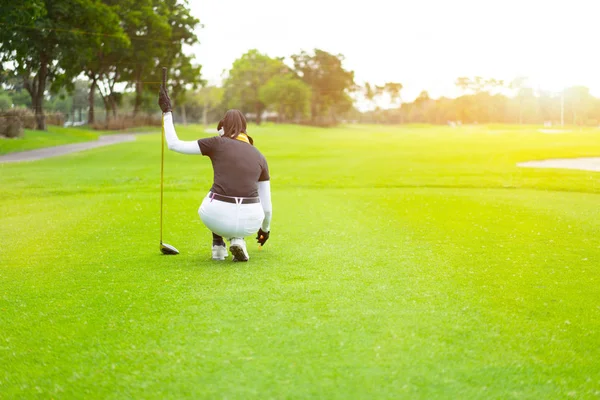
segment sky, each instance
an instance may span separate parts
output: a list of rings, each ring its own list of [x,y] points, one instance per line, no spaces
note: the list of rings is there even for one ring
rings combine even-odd
[[[582,85],[589,87],[594,95],[600,96],[600,48],[598,31],[600,0],[411,0],[304,0],[300,1],[268,0],[189,0],[193,15],[200,19],[203,28],[197,30],[200,43],[191,50],[202,67],[203,77],[211,84],[220,84],[223,70],[229,70],[234,60],[253,47],[272,57],[286,57],[304,50],[309,52],[316,48],[344,55],[344,68],[354,71],[356,84],[367,82],[381,85],[386,82],[401,82],[404,87],[402,94],[405,101],[410,101],[425,89],[433,98],[459,95],[454,83],[458,76],[494,78],[510,81],[519,76],[528,77],[530,85],[535,88],[559,92],[565,86]]]

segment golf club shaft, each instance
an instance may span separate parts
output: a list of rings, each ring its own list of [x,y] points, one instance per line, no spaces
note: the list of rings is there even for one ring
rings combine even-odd
[[[160,191],[160,242],[162,245],[163,231],[163,185],[164,163],[164,115],[162,118],[161,148],[161,168]]]
[[[161,144],[161,169],[160,192],[160,243],[163,243],[163,191],[164,169],[164,138],[165,134],[164,129],[164,114],[163,112],[162,121]],[[166,79],[167,69],[163,67],[162,70],[162,85],[166,90]]]

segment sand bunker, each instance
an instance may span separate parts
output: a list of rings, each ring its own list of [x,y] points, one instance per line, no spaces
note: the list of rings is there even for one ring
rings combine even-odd
[[[537,130],[541,133],[548,134],[555,134],[570,133],[571,131],[572,130],[554,129],[541,129]]]
[[[593,158],[584,158],[562,159],[554,159],[535,161],[524,162],[516,164],[518,167],[539,168],[566,169],[570,169],[600,172],[600,157],[595,157]]]

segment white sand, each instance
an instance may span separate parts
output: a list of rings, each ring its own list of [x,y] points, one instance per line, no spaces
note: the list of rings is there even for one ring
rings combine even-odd
[[[559,159],[557,159],[524,162],[516,164],[518,167],[537,168],[567,169],[583,170],[600,172],[600,157],[592,157],[588,158]]]
[[[553,129],[540,129],[538,130],[540,133],[551,134],[571,133],[571,130]]]

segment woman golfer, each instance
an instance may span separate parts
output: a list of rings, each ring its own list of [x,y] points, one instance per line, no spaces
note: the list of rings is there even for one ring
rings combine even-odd
[[[269,238],[272,212],[269,169],[266,159],[253,145],[253,139],[247,135],[246,120],[239,110],[228,110],[218,125],[219,136],[190,141],[180,141],[177,135],[173,123],[171,102],[165,88],[161,85],[158,103],[163,113],[165,138],[169,149],[179,153],[209,156],[212,162],[214,174],[212,187],[200,205],[199,216],[208,229],[213,232],[212,256],[213,260],[224,260],[228,255],[224,238],[230,240],[230,250],[233,256],[233,261],[248,261],[249,257],[244,238],[258,232],[256,238],[261,247]]]

